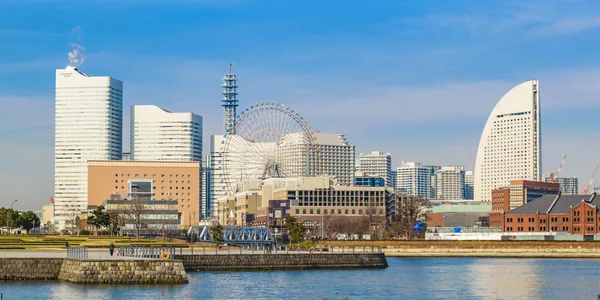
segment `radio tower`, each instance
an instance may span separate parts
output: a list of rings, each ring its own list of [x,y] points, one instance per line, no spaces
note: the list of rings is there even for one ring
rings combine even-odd
[[[223,96],[222,105],[224,109],[224,134],[233,134],[236,132],[227,132],[227,128],[231,125],[235,124],[236,120],[236,109],[238,105],[237,92],[237,78],[235,74],[233,74],[231,68],[233,64],[229,64],[229,71],[222,79]]]

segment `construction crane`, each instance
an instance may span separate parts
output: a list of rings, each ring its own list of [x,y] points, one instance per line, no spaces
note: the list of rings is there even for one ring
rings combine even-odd
[[[551,173],[550,174],[550,178],[552,183],[555,183],[556,178],[558,178],[560,172],[567,157],[567,155],[564,155],[563,159],[562,159],[560,164],[555,174]]]
[[[596,166],[595,170],[591,179],[587,187],[583,190],[583,194],[585,195],[588,194],[589,190],[591,187],[594,181],[596,174],[598,170],[599,166]]]

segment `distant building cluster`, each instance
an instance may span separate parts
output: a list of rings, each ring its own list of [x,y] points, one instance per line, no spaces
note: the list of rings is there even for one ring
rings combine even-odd
[[[132,105],[131,110],[129,152],[123,152],[123,82],[107,76],[97,77],[86,74],[73,67],[56,70],[55,159],[54,204],[43,209],[43,222],[52,222],[61,229],[72,227],[74,220],[94,207],[103,206],[108,210],[131,214],[132,204],[139,200],[149,213],[144,216],[147,232],[159,227],[175,230],[199,224],[201,220],[217,220],[223,224],[280,226],[284,216],[293,216],[310,223],[325,217],[369,217],[386,219],[401,197],[419,196],[431,200],[429,226],[493,226],[508,231],[554,230],[573,233],[598,231],[600,228],[579,226],[572,213],[586,213],[594,204],[594,197],[570,196],[579,194],[578,177],[554,177],[555,173],[541,173],[540,85],[534,80],[519,84],[502,97],[489,116],[480,139],[473,171],[459,165],[434,165],[404,160],[394,166],[390,152],[378,151],[356,154],[355,146],[342,134],[321,133],[315,130],[295,111],[284,104],[268,102],[254,104],[245,110],[238,110],[237,76],[230,71],[222,79],[223,133],[211,135],[209,148],[203,148],[203,117],[189,112],[175,112],[153,105]],[[565,214],[573,221],[552,224],[556,216]],[[260,107],[265,108],[263,115],[253,113]],[[540,212],[539,216],[532,216],[534,210]],[[130,223],[124,229],[133,230]],[[574,206],[565,208],[563,202]],[[239,165],[231,166],[235,159]]]

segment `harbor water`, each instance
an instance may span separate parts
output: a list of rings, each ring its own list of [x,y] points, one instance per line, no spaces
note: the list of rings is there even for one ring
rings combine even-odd
[[[185,285],[81,285],[55,281],[45,282],[0,282],[0,291],[3,300],[22,299],[180,299],[382,299],[597,299],[600,292],[600,260],[584,259],[516,259],[494,258],[388,258],[389,268],[382,270],[321,270],[265,272],[188,272],[190,283]]]

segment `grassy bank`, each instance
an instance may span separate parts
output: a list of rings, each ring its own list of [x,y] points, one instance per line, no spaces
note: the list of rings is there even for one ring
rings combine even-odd
[[[141,238],[138,240],[134,238],[124,237],[96,236],[42,236],[13,235],[9,236],[0,236],[0,249],[15,249],[13,250],[24,249],[29,250],[42,249],[46,250],[51,249],[64,249],[66,243],[68,242],[70,246],[84,246],[92,248],[103,248],[107,247],[112,243],[116,246],[158,246],[163,245],[178,246],[186,246],[184,241],[169,239],[163,242],[161,238],[155,239],[145,239]]]

